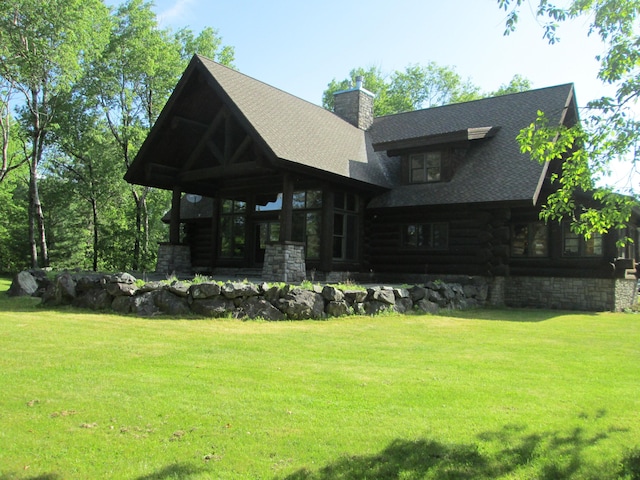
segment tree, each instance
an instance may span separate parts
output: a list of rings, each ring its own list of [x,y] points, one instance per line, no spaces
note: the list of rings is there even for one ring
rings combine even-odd
[[[433,61],[424,66],[416,64],[407,66],[404,71],[396,71],[390,75],[384,75],[378,67],[352,69],[348,78],[341,81],[333,79],[323,93],[323,107],[333,111],[334,104],[333,93],[350,88],[354,84],[357,76],[362,76],[365,88],[375,94],[374,105],[374,115],[379,116],[405,112],[425,108],[468,101],[490,96],[505,94],[529,89],[531,85],[528,80],[516,74],[508,85],[504,85],[495,93],[482,93],[479,87],[473,84],[472,80],[462,78],[453,67],[436,65]]]
[[[207,28],[197,35],[185,28],[175,34],[159,28],[150,2],[142,0],[127,0],[114,11],[108,44],[98,59],[92,63],[87,78],[86,95],[95,100],[95,105],[108,127],[121,169],[121,175],[129,168],[144,139],[148,134],[186,65],[186,58],[197,52],[189,50],[196,49],[214,59],[229,64],[233,59],[233,48],[223,47],[214,29]],[[127,237],[133,239],[133,259],[125,268],[141,270],[151,267],[155,253],[150,250],[152,236],[151,214],[160,224],[157,209],[149,210],[149,199],[153,197],[153,204],[159,203],[155,197],[159,197],[165,206],[169,204],[167,192],[154,191],[149,187],[128,185],[133,205],[133,224]]]
[[[540,112],[537,120],[520,134],[519,139],[522,151],[530,153],[533,159],[542,162],[563,158],[563,171],[552,178],[558,188],[543,207],[542,217],[546,219],[571,218],[573,230],[586,236],[596,232],[603,233],[611,229],[623,229],[630,217],[637,197],[634,187],[615,191],[611,186],[605,186],[612,162],[621,160],[635,169],[638,164],[640,133],[640,124],[634,111],[640,92],[640,26],[638,19],[640,12],[640,0],[572,0],[565,6],[559,7],[546,0],[540,0],[535,15],[543,21],[543,35],[552,45],[560,40],[558,33],[561,22],[583,17],[589,22],[589,34],[597,34],[604,45],[604,54],[596,57],[600,63],[598,78],[606,84],[615,87],[615,95],[602,97],[589,102],[582,123],[571,128],[549,124],[544,112]],[[523,0],[498,0],[499,7],[507,11],[505,35],[516,29]],[[594,208],[578,200],[580,192],[593,192],[593,197],[601,203],[602,208]]]
[[[107,16],[107,10],[101,0],[7,0],[0,12],[0,75],[5,85],[9,84],[22,94],[18,119],[28,134],[29,188],[29,238],[31,246],[32,267],[38,267],[38,244],[44,267],[49,263],[43,211],[38,188],[38,171],[48,140],[47,136],[55,119],[61,94],[68,91],[82,72],[82,68],[102,47],[104,21]],[[36,229],[39,235],[36,241]]]

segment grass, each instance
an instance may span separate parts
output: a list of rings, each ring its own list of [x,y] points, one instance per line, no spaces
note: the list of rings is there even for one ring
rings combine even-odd
[[[416,316],[351,317],[327,321],[284,322],[148,319],[62,309],[53,311],[38,308],[32,299],[10,299],[0,293],[0,480],[31,478],[43,480],[103,478],[130,479],[401,479],[564,478],[589,479],[640,478],[640,395],[640,317],[635,315],[512,310],[482,310],[447,316]]]

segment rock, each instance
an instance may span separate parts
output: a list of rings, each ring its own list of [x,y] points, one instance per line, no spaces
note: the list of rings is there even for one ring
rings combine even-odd
[[[239,305],[239,317],[246,317],[252,319],[256,319],[258,318],[270,321],[277,321],[286,319],[285,314],[278,310],[274,305],[264,298],[254,297],[248,297]]]
[[[438,305],[443,306],[446,304],[446,300],[444,298],[438,291],[433,291],[435,290],[428,289],[425,298],[427,301],[438,304]]]
[[[349,305],[353,306],[357,303],[362,303],[366,300],[367,296],[367,291],[361,290],[346,290],[344,294],[345,299]]]
[[[394,288],[393,291],[394,294],[396,299],[405,299],[410,298],[410,293],[408,289],[402,288]]]
[[[157,290],[162,290],[165,286],[164,282],[157,281],[150,281],[152,282],[147,282],[140,287],[138,291],[140,293],[145,293]]]
[[[221,295],[221,288],[219,284],[211,282],[205,282],[207,283],[193,284],[189,288],[189,294],[191,298],[195,300],[211,298],[217,296]]]
[[[155,304],[161,312],[170,315],[183,316],[191,313],[186,297],[186,288],[184,291],[184,296],[174,294],[171,290],[167,289],[158,291],[153,297]],[[178,290],[182,292],[183,290]]]
[[[187,297],[190,286],[189,284],[181,281],[173,281],[167,288],[168,291],[177,296],[185,298]]]
[[[105,289],[95,288],[81,293],[72,301],[72,305],[75,307],[93,310],[106,310],[112,307],[113,298]]]
[[[216,318],[230,316],[235,310],[235,306],[233,301],[222,296],[218,296],[206,299],[194,300],[191,304],[191,310],[195,313],[207,317],[212,317]]]
[[[396,300],[394,307],[394,308],[398,313],[403,314],[407,312],[412,310],[413,306],[413,301],[409,298],[400,298]]]
[[[260,294],[259,289],[257,285],[251,283],[237,282],[228,282],[221,287],[221,292],[226,298],[233,299],[243,297],[247,297],[256,296]]]
[[[133,284],[136,282],[136,278],[130,274],[125,272],[116,273],[111,275],[106,275],[105,279],[107,283],[116,283]]]
[[[107,283],[105,287],[106,291],[113,297],[122,296],[134,296],[139,289],[135,284],[127,283]]]
[[[120,296],[114,298],[111,304],[111,308],[117,313],[126,314],[131,313],[132,309],[133,298],[125,296]]]
[[[70,273],[65,272],[56,276],[55,280],[51,284],[47,289],[42,298],[42,304],[50,306],[69,305],[76,297],[75,282]]]
[[[131,311],[136,315],[145,317],[157,315],[162,313],[156,303],[155,297],[162,291],[158,290],[131,297]]]
[[[393,289],[389,289],[377,287],[367,289],[368,294],[367,299],[370,301],[375,301],[384,303],[388,305],[395,305],[396,299]]]
[[[277,302],[277,307],[291,319],[301,320],[304,319],[316,319],[323,318],[324,314],[324,301],[321,295],[311,291],[296,287],[291,290],[282,298]]]
[[[421,311],[425,313],[434,314],[438,313],[439,311],[439,306],[438,304],[433,302],[426,299],[424,299],[417,302],[416,307]]]
[[[279,299],[281,295],[281,289],[277,286],[273,285],[275,286],[269,287],[265,290],[263,290],[263,297],[273,305],[277,304],[276,303]]]
[[[102,289],[104,285],[104,276],[101,274],[96,274],[87,273],[81,274],[74,275],[74,279],[76,283],[76,293],[80,295],[85,292],[97,289]]]
[[[478,288],[474,285],[472,285],[468,284],[470,285],[465,285],[463,288],[463,293],[466,298],[473,298],[477,297],[478,293]]]
[[[322,290],[321,293],[324,299],[331,302],[341,302],[344,298],[344,293],[339,289],[333,286],[325,285]]]
[[[427,289],[423,287],[419,286],[415,286],[411,288],[410,287],[409,292],[411,300],[415,303],[423,299],[424,299],[427,294]]]
[[[345,316],[349,314],[349,306],[346,301],[342,300],[340,301],[332,301],[328,302],[325,308],[326,314],[332,317],[340,317]]]
[[[38,289],[38,284],[34,276],[29,271],[22,271],[14,276],[12,283],[6,294],[11,297],[28,296],[34,295]]]
[[[364,303],[364,308],[365,314],[370,315],[375,315],[387,311],[391,308],[391,304],[384,302],[376,300],[372,300]]]

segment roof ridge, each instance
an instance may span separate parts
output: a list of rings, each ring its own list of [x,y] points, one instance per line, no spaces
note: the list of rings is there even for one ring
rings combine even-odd
[[[547,90],[565,87],[573,87],[575,83],[571,82],[533,89],[523,91],[485,97],[461,102],[457,102],[440,105],[414,110],[404,112],[400,112],[386,115],[382,115],[374,118],[374,122],[379,119],[385,119],[402,115],[414,114],[418,112],[430,111],[449,107],[466,105],[481,102],[494,101],[499,98],[515,96],[516,95],[521,95],[537,93]]]

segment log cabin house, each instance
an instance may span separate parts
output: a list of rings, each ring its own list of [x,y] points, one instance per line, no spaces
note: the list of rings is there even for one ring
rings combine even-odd
[[[508,305],[599,310],[620,309],[635,293],[634,266],[638,247],[617,248],[616,241],[621,233],[637,236],[637,228],[584,239],[575,235],[562,223],[545,224],[539,220],[539,208],[552,187],[549,177],[561,164],[539,164],[520,152],[515,136],[535,119],[538,109],[559,124],[573,125],[578,119],[574,88],[570,84],[375,118],[373,114],[373,95],[360,83],[335,95],[334,113],[202,57],[194,56],[125,177],[130,182],[173,191],[169,242],[160,246],[158,270],[214,273],[233,269],[260,272],[270,280],[298,281],[313,276],[316,281],[347,278],[408,283],[434,278],[485,276],[491,283],[491,301]]]

